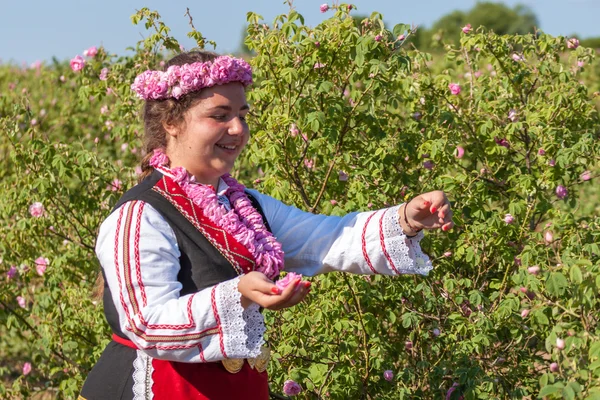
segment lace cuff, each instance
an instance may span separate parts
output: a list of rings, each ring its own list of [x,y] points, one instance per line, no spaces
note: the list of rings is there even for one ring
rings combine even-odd
[[[389,264],[396,274],[416,274],[427,275],[432,268],[432,264],[428,256],[423,253],[419,244],[424,235],[422,231],[418,233],[415,237],[409,238],[405,235],[401,227],[398,210],[400,206],[396,206],[386,210],[382,218],[381,224],[384,240],[384,251]]]
[[[227,358],[251,358],[259,356],[264,339],[263,337],[265,330],[264,320],[259,308],[259,304],[253,303],[245,309],[241,306],[241,295],[238,290],[239,277],[222,283],[217,286],[215,299],[221,322],[220,328],[222,344]]]

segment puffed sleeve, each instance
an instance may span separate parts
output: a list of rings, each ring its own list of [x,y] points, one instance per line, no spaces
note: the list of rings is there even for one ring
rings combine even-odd
[[[331,271],[341,271],[359,274],[384,274],[388,275],[407,274],[419,274],[426,275],[432,268],[430,259],[422,251],[419,243],[423,236],[423,232],[409,239],[400,228],[398,212],[399,206],[368,212],[357,212],[348,214],[343,217],[319,215],[305,212],[254,190],[249,190],[250,194],[257,199],[263,210],[274,235],[281,244],[285,254],[285,270],[297,272],[310,276]]]
[[[177,279],[180,253],[174,232],[159,212],[150,205],[139,200],[126,203],[112,213],[101,225],[96,246],[96,253],[102,266],[112,298],[118,313],[121,331],[139,348],[153,358],[185,362],[207,362],[230,358],[248,358],[258,356],[263,342],[264,322],[257,303],[245,309],[240,304],[241,295],[237,289],[239,278],[226,281],[192,294],[180,296],[182,285]]]

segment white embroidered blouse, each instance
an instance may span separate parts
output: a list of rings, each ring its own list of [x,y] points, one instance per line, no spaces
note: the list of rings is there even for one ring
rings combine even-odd
[[[265,329],[263,317],[256,303],[244,310],[240,303],[241,296],[237,289],[239,277],[185,296],[178,295],[183,285],[177,280],[180,253],[174,232],[159,212],[147,203],[136,201],[126,203],[110,215],[101,225],[96,248],[119,318],[121,330],[137,347],[151,357],[182,362],[209,362],[229,358],[249,358],[259,355]],[[355,212],[342,217],[317,215],[302,211],[256,191],[250,190],[261,206],[274,235],[281,244],[285,254],[285,271],[291,271],[310,276],[332,271],[341,271],[359,274],[427,274],[432,268],[430,260],[421,250],[419,243],[424,234],[409,239],[405,236],[398,221],[398,206],[370,212]],[[131,221],[131,226],[126,230],[119,217],[130,213],[134,216]],[[228,186],[222,180],[217,191],[222,195]],[[228,207],[226,196],[219,196],[220,201]]]

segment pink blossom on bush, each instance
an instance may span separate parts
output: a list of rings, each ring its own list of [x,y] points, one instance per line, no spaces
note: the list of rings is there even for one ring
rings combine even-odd
[[[570,49],[575,49],[579,47],[580,43],[578,39],[576,38],[570,38],[568,39],[567,40],[567,47]]]
[[[16,298],[18,305],[22,308],[26,308],[26,300],[21,296],[17,296]]]
[[[517,111],[514,109],[510,109],[508,115],[508,119],[512,122],[517,122],[519,119]]]
[[[374,40],[378,42],[380,42],[382,40],[383,36],[378,34],[378,35],[375,36]]]
[[[34,203],[30,205],[29,210],[30,215],[37,218],[42,217],[44,214],[44,207],[42,203],[40,202],[34,202]]]
[[[567,188],[561,185],[558,185],[556,189],[556,194],[559,199],[563,199],[567,197],[568,196],[568,192]]]
[[[105,81],[107,80],[107,76],[109,71],[108,68],[102,68],[100,74],[99,73],[99,78],[101,81]]]
[[[287,396],[295,396],[301,393],[302,389],[300,385],[296,382],[292,380],[286,380],[284,383],[283,389],[283,393]]]
[[[411,350],[413,348],[413,344],[412,341],[406,341],[405,344],[405,349],[407,350]]]
[[[296,137],[299,133],[299,130],[296,124],[294,123],[292,123],[289,130],[290,134],[292,137]]]
[[[450,83],[448,86],[449,89],[452,95],[456,95],[460,94],[461,90],[461,88],[460,84],[456,83]]]
[[[327,65],[325,64],[323,64],[318,62],[314,64],[314,69],[318,69],[323,68]]]
[[[510,148],[510,143],[504,138],[495,137],[494,139],[496,143],[497,144],[506,148]]]
[[[549,244],[553,242],[553,235],[552,231],[549,230],[544,233],[544,238],[545,242]]]
[[[556,341],[556,347],[561,350],[565,348],[565,343],[564,339],[560,338],[557,338]]]
[[[471,24],[467,24],[463,27],[462,28],[462,32],[465,34],[469,34],[472,30]]]
[[[93,46],[89,48],[85,50],[84,49],[83,55],[87,57],[94,57],[97,55],[98,51],[97,47]]]
[[[507,224],[512,224],[514,221],[514,217],[510,214],[506,214],[504,217],[504,222]]]
[[[432,170],[434,166],[434,163],[430,160],[428,160],[423,163],[423,167],[429,170]]]
[[[583,181],[587,181],[591,179],[591,172],[588,170],[586,170],[580,175],[580,179]]]
[[[457,158],[460,159],[464,156],[464,152],[465,152],[464,148],[462,146],[458,146],[456,147],[456,151],[455,153]]]
[[[10,279],[14,278],[16,276],[17,272],[17,270],[15,266],[11,266],[7,272],[7,277]]]
[[[451,251],[447,251],[443,253],[443,256],[447,258],[447,257],[451,257],[452,256],[452,252]]]
[[[86,61],[79,55],[76,56],[70,60],[70,65],[71,69],[75,72],[79,72],[80,71],[84,68]]]
[[[523,318],[527,318],[528,314],[529,316],[530,310],[528,309],[523,309],[521,312],[521,317]]]
[[[550,161],[549,159],[548,165],[552,167],[554,167],[556,163],[557,162],[553,159],[551,159]]]
[[[524,56],[516,53],[513,53],[512,55],[512,59],[517,62],[525,61]]]
[[[385,370],[383,374],[385,380],[388,381],[392,381],[394,377],[394,375],[393,371],[389,370]]]
[[[115,178],[110,184],[107,188],[108,189],[112,191],[117,191],[121,190],[122,186],[122,182],[119,179]]]
[[[404,34],[400,34],[402,35],[399,35],[397,39],[400,41],[401,41],[405,40],[406,36]]]
[[[323,13],[327,12],[329,9],[329,5],[325,3],[320,6],[320,12]]]
[[[341,181],[348,181],[349,175],[345,172],[341,170],[339,171],[338,172],[338,179]]]
[[[27,375],[31,372],[32,368],[32,366],[30,362],[25,362],[22,369],[22,373],[23,375]]]
[[[38,275],[42,276],[44,274],[49,263],[48,259],[43,257],[39,257],[35,260],[36,270],[38,274]]]
[[[452,397],[453,392],[456,391],[459,386],[460,385],[456,382],[454,382],[451,388],[450,387],[446,394],[446,400],[450,400]],[[459,399],[461,399],[464,397],[460,396]]]
[[[438,337],[440,334],[441,333],[439,329],[438,328],[435,328],[432,330],[432,334],[436,337]]]
[[[540,271],[540,267],[536,265],[534,266],[528,267],[528,271],[530,274],[537,275]]]
[[[543,148],[539,148],[541,149],[538,149],[538,155],[542,156],[546,154],[545,150]]]
[[[330,203],[334,206],[338,204],[339,203],[335,200],[333,199],[329,201],[331,202]]]
[[[551,372],[558,372],[559,370],[559,365],[555,362],[554,362],[550,364],[549,368]]]

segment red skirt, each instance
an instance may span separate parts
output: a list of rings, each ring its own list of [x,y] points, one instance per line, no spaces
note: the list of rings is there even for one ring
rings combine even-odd
[[[146,362],[144,371],[140,370],[140,353],[132,342],[114,335],[113,339],[86,380],[80,397],[87,400],[112,399],[132,400],[138,398],[142,399],[167,400],[191,399],[204,400],[230,400],[234,399],[269,400],[268,377],[266,371],[260,373],[246,362],[238,373],[229,373],[221,362],[199,363],[185,363],[154,359],[144,355]],[[132,374],[135,374],[138,383],[134,384]]]

